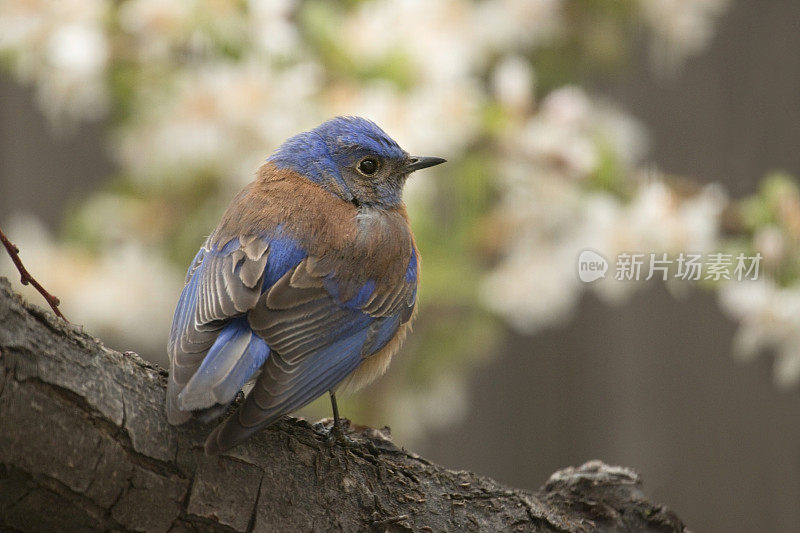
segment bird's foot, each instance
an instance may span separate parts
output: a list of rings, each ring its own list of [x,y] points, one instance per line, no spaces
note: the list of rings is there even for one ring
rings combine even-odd
[[[346,447],[354,445],[357,442],[348,436],[349,420],[343,419],[345,420],[339,419],[338,423],[333,423],[326,431],[326,440],[328,444],[333,445],[338,444]]]
[[[347,419],[343,419],[339,416],[339,412],[335,392],[332,390],[329,391],[333,415],[333,421],[327,437],[328,442],[332,444],[336,442],[345,446],[354,445],[354,441],[347,436],[344,427],[345,423],[348,430],[351,422]]]

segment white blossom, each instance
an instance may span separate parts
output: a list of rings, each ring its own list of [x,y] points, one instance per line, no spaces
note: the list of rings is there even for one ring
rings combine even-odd
[[[535,74],[529,61],[518,55],[507,55],[495,66],[491,79],[493,92],[499,103],[514,113],[526,115],[533,107],[535,79]]]
[[[708,186],[690,198],[680,198],[660,180],[650,179],[639,186],[635,197],[628,204],[605,192],[582,195],[566,180],[524,178],[521,174],[509,193],[502,211],[509,214],[512,227],[517,228],[508,243],[505,257],[488,277],[482,293],[486,303],[524,331],[533,331],[566,318],[576,302],[582,288],[590,288],[606,301],[621,302],[642,284],[616,279],[610,275],[591,285],[581,285],[576,275],[576,261],[582,250],[591,249],[601,254],[612,266],[620,253],[665,253],[673,255],[682,251],[709,252],[719,245],[719,216],[727,200],[717,186]]]
[[[569,86],[553,91],[543,100],[539,109],[518,131],[513,129],[504,134],[508,150],[534,166],[531,170],[535,174],[551,173],[555,178],[564,177],[579,180],[586,179],[598,166],[604,149],[609,149],[624,166],[629,167],[641,158],[646,148],[646,136],[641,126],[634,120],[605,102],[594,101],[578,87]]]
[[[122,130],[117,147],[118,158],[137,178],[149,180],[193,180],[201,171],[210,169],[229,178],[239,185],[251,180],[254,171],[276,146],[295,133],[299,123],[311,128],[321,114],[314,105],[296,106],[297,102],[311,97],[319,88],[319,71],[314,63],[299,63],[284,69],[271,69],[256,60],[242,64],[213,63],[180,72],[176,77],[174,92],[153,94],[144,113]]]
[[[550,41],[558,36],[563,29],[565,0],[493,0],[478,3],[473,11],[471,27],[475,29],[476,40],[489,50],[510,50],[533,47]]]
[[[57,2],[42,0],[9,0],[0,5],[0,53],[11,54],[14,72],[23,81],[35,84],[37,100],[44,112],[56,122],[62,124],[75,119],[98,119],[106,113],[108,104],[108,91],[104,77],[109,55],[109,47],[104,25],[104,18],[107,14],[108,4],[101,0],[65,0]]]
[[[774,377],[777,384],[784,387],[796,384],[800,379],[800,286],[779,287],[775,282],[766,278],[754,281],[725,283],[720,289],[719,298],[722,309],[739,322],[734,342],[734,354],[743,359],[751,359],[766,350],[771,350],[775,355]]]
[[[269,56],[291,56],[302,44],[297,28],[291,18],[298,4],[298,0],[248,0],[250,30],[254,42],[262,52]]]
[[[682,61],[704,49],[712,38],[715,19],[724,12],[730,0],[640,0],[644,22],[653,30],[654,36],[652,53],[656,64],[672,71]]]

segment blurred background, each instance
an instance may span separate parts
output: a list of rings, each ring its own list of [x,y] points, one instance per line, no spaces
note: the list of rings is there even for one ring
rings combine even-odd
[[[512,485],[535,490],[557,469],[596,458],[633,467],[643,475],[647,494],[673,508],[694,531],[797,531],[800,518],[800,194],[795,176],[800,175],[800,4],[791,0],[438,0],[434,1],[150,0],[1,0],[0,5],[0,226],[21,249],[26,266],[46,288],[61,298],[65,315],[110,344],[164,365],[167,333],[187,265],[234,195],[281,140],[339,114],[371,117],[410,152],[447,157],[449,163],[410,179],[405,195],[423,260],[421,312],[413,334],[386,377],[346,401],[343,410],[354,422],[391,427],[396,441],[448,467],[473,470]],[[615,281],[613,261],[622,252],[762,255],[758,280],[685,280]],[[578,255],[586,248],[599,252],[612,263],[605,279],[583,284],[577,274]],[[10,259],[0,253],[0,268],[33,303],[45,305],[38,295],[20,287]],[[326,400],[306,408],[310,418],[329,416]]]

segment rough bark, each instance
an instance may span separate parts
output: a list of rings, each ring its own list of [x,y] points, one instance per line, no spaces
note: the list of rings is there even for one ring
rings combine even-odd
[[[165,372],[132,354],[121,354],[108,349],[80,329],[20,300],[0,277],[0,529],[31,531],[92,530],[187,531],[325,531],[329,530],[428,531],[684,531],[682,523],[670,510],[646,500],[639,490],[640,480],[632,470],[594,462],[556,472],[538,492],[516,490],[469,472],[448,470],[393,445],[387,432],[366,428],[351,430],[351,445],[330,444],[320,430],[304,421],[287,418],[221,457],[205,457],[202,446],[210,427],[195,422],[178,428],[168,426],[164,413]]]

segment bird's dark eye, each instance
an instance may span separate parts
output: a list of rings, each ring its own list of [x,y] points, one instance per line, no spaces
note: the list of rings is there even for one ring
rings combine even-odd
[[[357,167],[359,172],[367,176],[373,175],[377,171],[379,167],[379,163],[376,159],[371,157],[368,157],[363,159],[359,162]]]

